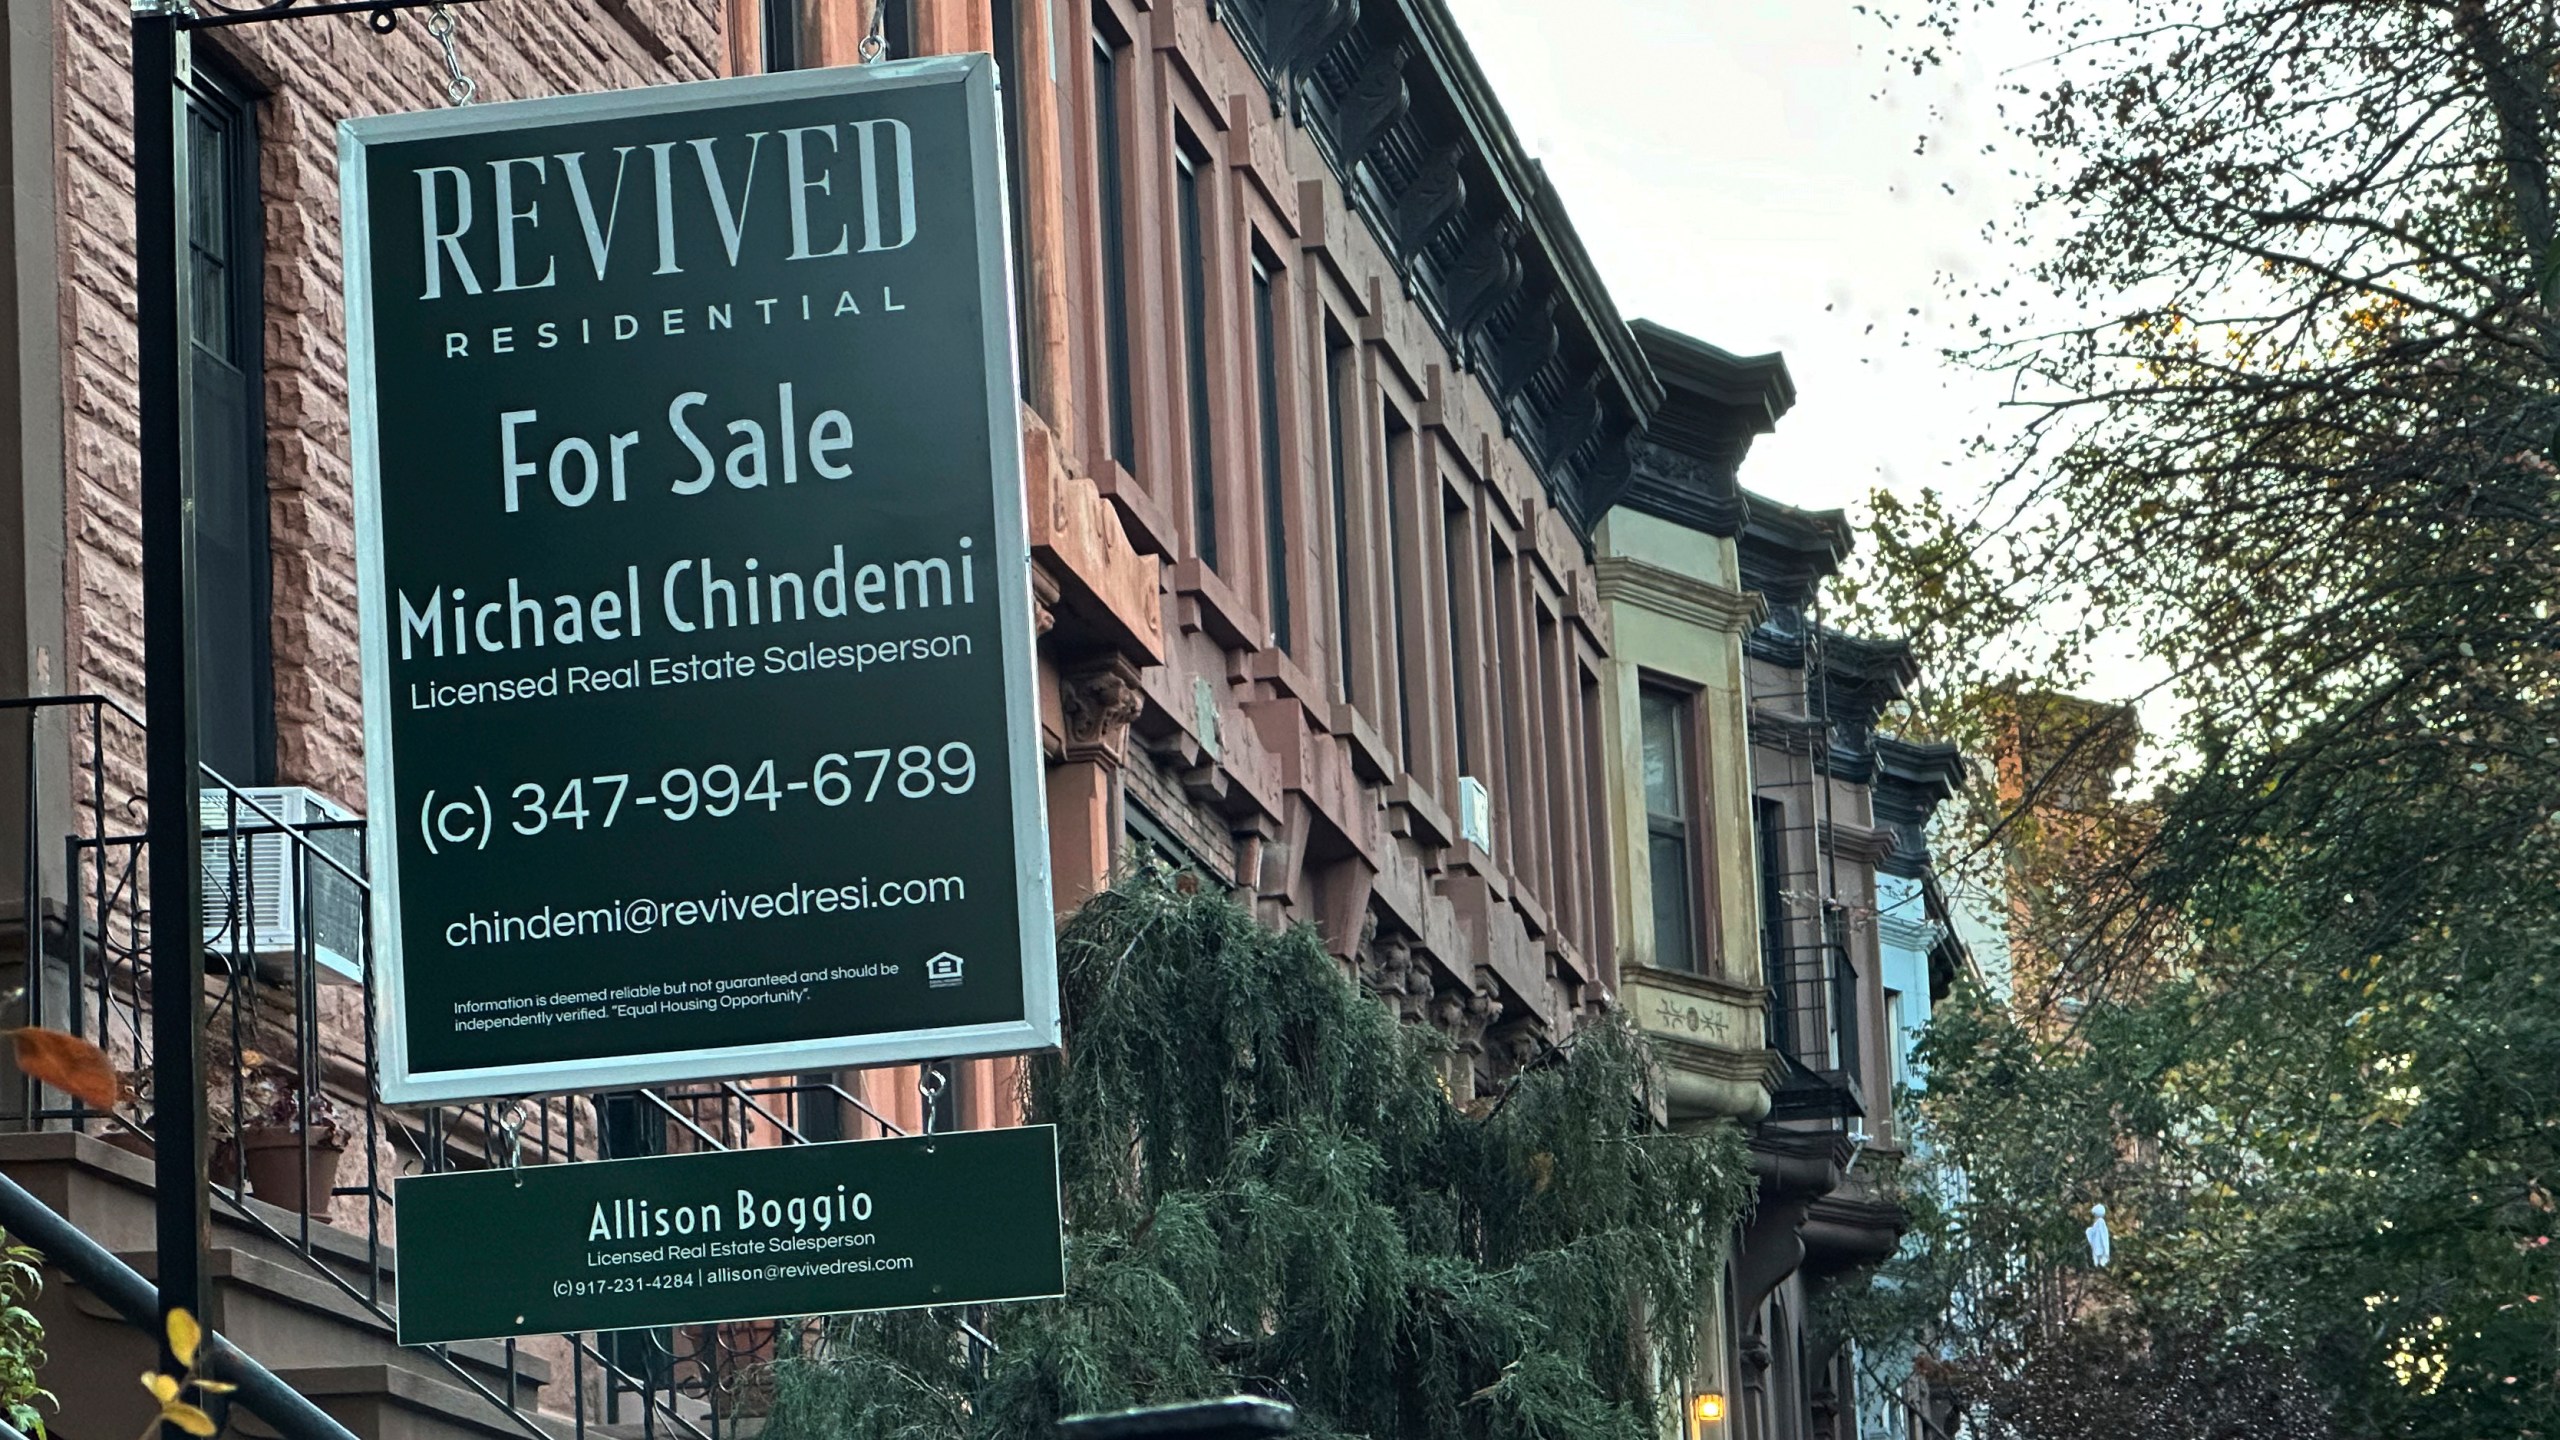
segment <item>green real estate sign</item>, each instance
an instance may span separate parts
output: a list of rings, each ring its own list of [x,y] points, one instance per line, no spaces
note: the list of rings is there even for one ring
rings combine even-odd
[[[996,84],[988,58],[971,55],[349,121],[341,137],[376,953],[386,1101],[435,1101],[1028,1050],[1056,1044],[1056,1007]]]
[[[396,1182],[400,1231],[399,1340],[411,1345],[534,1334],[619,1329],[1050,1297],[1064,1291],[1055,1131],[1043,1126],[912,1138],[708,1152],[688,1155],[407,1177]]]

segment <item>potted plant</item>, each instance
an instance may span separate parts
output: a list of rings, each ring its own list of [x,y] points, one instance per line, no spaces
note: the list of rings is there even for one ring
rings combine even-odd
[[[151,1089],[151,1072],[146,1068],[134,1076],[123,1105],[107,1114],[107,1127],[94,1133],[107,1144],[150,1162],[155,1159],[157,1116]],[[239,1150],[227,1086],[208,1095],[206,1139],[209,1149],[205,1158],[209,1178],[218,1188],[237,1189],[242,1178]]]
[[[334,1100],[316,1087],[305,1093],[295,1074],[264,1068],[245,1078],[236,1126],[243,1167],[253,1192],[261,1199],[324,1220],[329,1216],[338,1169],[348,1142],[348,1131]]]

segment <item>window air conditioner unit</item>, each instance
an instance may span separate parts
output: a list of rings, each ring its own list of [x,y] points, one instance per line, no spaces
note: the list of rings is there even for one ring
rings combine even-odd
[[[298,955],[307,941],[320,978],[363,982],[364,891],[316,855],[297,856],[298,844],[248,803],[252,801],[293,828],[360,818],[306,787],[240,787],[241,801],[219,788],[200,790],[200,824],[203,831],[204,938],[207,949],[231,958],[252,960],[263,977],[280,982],[292,979]],[[340,829],[305,831],[313,847],[361,874],[362,831]]]
[[[1461,776],[1459,782],[1459,830],[1464,840],[1489,853],[1491,849],[1490,830],[1490,793],[1485,783],[1475,777]]]

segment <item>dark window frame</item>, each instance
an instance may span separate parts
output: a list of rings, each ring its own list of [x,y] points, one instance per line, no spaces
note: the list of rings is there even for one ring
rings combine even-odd
[[[1211,316],[1216,256],[1211,244],[1215,229],[1215,170],[1209,153],[1184,124],[1176,122],[1173,154],[1176,266],[1188,449],[1192,554],[1211,572],[1221,571],[1216,456],[1216,411]]]
[[[260,162],[259,91],[209,53],[200,54],[184,84],[181,265],[186,484],[196,517],[198,722],[204,762],[236,785],[272,784],[276,775],[277,727],[274,707],[272,573],[264,380],[264,214]],[[198,226],[200,213],[215,205],[221,210],[210,233]]]
[[[1387,495],[1385,561],[1389,579],[1392,683],[1390,687],[1395,697],[1399,763],[1405,774],[1418,777],[1414,724],[1419,707],[1414,691],[1415,678],[1408,633],[1411,605],[1405,549],[1409,537],[1419,543],[1409,512],[1423,439],[1390,398],[1381,395],[1380,410]]]
[[[800,69],[806,61],[804,17],[800,0],[760,0],[759,17],[760,60],[763,73],[780,73]]]
[[[1134,478],[1140,472],[1135,396],[1135,349],[1130,317],[1131,275],[1136,260],[1130,251],[1130,178],[1135,172],[1127,150],[1134,129],[1127,123],[1132,106],[1134,46],[1102,9],[1096,9],[1092,39],[1093,196],[1098,222],[1096,239],[1100,285],[1099,306],[1104,352],[1106,453]]]
[[[1351,545],[1351,516],[1359,489],[1352,432],[1357,416],[1359,346],[1328,309],[1324,318],[1329,480],[1333,550],[1336,664],[1341,702],[1357,708],[1365,697],[1358,678],[1358,654],[1352,614],[1357,557]]]
[[[1693,686],[1647,674],[1638,678],[1638,735],[1654,931],[1654,964],[1659,968],[1690,974],[1706,974],[1712,961],[1700,862],[1706,847],[1700,843],[1700,747],[1698,743],[1698,690]],[[1671,810],[1659,810],[1651,779],[1656,716],[1666,716],[1668,746],[1673,769],[1669,779]],[[1669,868],[1680,884],[1680,900],[1676,914],[1682,935],[1677,955],[1662,933],[1665,917],[1673,914],[1662,895],[1665,845],[1677,846],[1677,858]]]
[[[1283,655],[1294,655],[1295,620],[1289,569],[1289,477],[1287,470],[1282,381],[1285,310],[1282,290],[1288,274],[1258,240],[1251,245],[1249,257],[1259,464],[1261,470],[1263,547],[1266,614],[1274,644]]]
[[[1483,779],[1477,770],[1481,724],[1469,671],[1481,668],[1481,604],[1475,512],[1455,486],[1444,483],[1439,487],[1442,500],[1442,560],[1448,609],[1447,631],[1453,771],[1457,776]]]
[[[1031,271],[1032,248],[1027,234],[1029,170],[1023,101],[1027,86],[1020,81],[1022,17],[1017,0],[988,0],[991,45],[999,80],[1000,124],[1006,157],[1004,176],[1009,242],[1017,399],[1028,400],[1035,392],[1043,351],[1036,342],[1035,327],[1038,317]],[[884,46],[888,57],[905,58],[908,52],[889,33],[905,16],[911,0],[873,0],[882,10]]]
[[[1792,1056],[1795,1044],[1791,966],[1787,962],[1789,919],[1786,903],[1786,813],[1783,803],[1766,795],[1753,797],[1754,832],[1761,920],[1760,936],[1764,986],[1769,996],[1769,1039],[1772,1046]]]

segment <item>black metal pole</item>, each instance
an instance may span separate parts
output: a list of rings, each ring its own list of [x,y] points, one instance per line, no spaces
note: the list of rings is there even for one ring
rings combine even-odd
[[[183,464],[180,330],[178,84],[183,39],[176,17],[157,4],[132,15],[132,38],[139,384],[138,407],[144,614],[152,995],[152,1096],[156,1169],[158,1302],[164,1371],[178,1368],[165,1340],[167,1315],[180,1307],[204,1319],[209,1218],[206,1095],[202,1072],[203,964],[198,756],[195,731],[194,539],[189,489]],[[181,1440],[182,1431],[164,1425],[166,1440]]]

